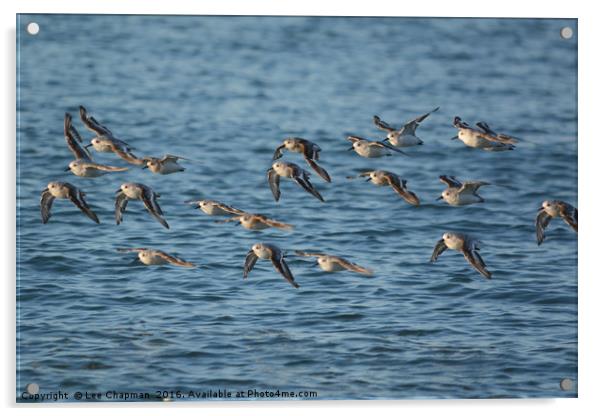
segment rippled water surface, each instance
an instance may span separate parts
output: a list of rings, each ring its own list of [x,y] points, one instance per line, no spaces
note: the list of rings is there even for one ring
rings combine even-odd
[[[39,383],[41,392],[110,390],[134,392],[231,390],[316,391],[318,399],[482,398],[499,397],[575,397],[577,388],[561,391],[561,378],[577,379],[577,237],[561,220],[553,220],[543,246],[535,245],[534,217],[542,200],[550,198],[577,204],[576,39],[561,40],[560,29],[577,21],[464,19],[211,17],[22,15],[18,23],[18,169],[17,396],[28,383]],[[179,154],[198,161],[183,161],[186,172],[162,176],[137,168],[88,180],[63,171],[72,158],[63,138],[63,116],[68,110],[86,141],[91,137],[76,115],[80,103],[141,155]],[[334,179],[329,185],[313,173],[312,180],[327,201],[324,205],[290,181],[283,181],[281,202],[275,203],[265,178],[274,148],[288,135],[306,137],[322,146],[321,162]],[[425,145],[406,150],[410,155],[366,160],[347,150],[346,134],[383,137],[370,120],[375,113],[396,125],[440,105],[419,130]],[[220,224],[183,202],[203,196],[294,224],[294,231],[271,230],[252,232],[230,224]],[[456,114],[471,123],[484,119],[494,128],[525,139],[512,152],[486,153],[449,140],[457,132],[450,124]],[[436,241],[448,230],[468,232],[484,241],[481,253],[493,273],[493,280],[482,279],[457,252],[446,251],[434,265],[428,261]],[[157,191],[171,229],[165,230],[145,212],[141,202],[130,202],[122,225],[114,225],[114,192],[125,181],[143,182]],[[66,180],[83,189],[102,223],[95,225],[66,200],[56,200],[49,224],[40,223],[39,194],[50,180]],[[246,281],[241,278],[245,252],[257,241],[271,242],[289,251],[288,263],[301,287],[293,288],[262,259]],[[437,179],[442,174],[493,182],[480,191],[487,203],[457,208],[435,201],[444,187]],[[345,177],[365,169],[386,169],[401,175],[422,200],[421,207],[411,207],[389,189]],[[376,271],[372,278],[346,272],[326,275],[312,261],[291,256],[296,248],[340,255]],[[117,247],[154,247],[199,264],[197,269],[141,266],[134,254],[116,253]],[[40,34],[30,37],[23,29],[32,19],[40,24]],[[99,161],[123,165],[114,154],[94,154]],[[309,169],[299,154],[285,153],[284,158]]]

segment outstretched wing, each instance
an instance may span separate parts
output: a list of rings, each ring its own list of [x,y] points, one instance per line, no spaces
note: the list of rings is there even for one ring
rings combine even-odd
[[[41,194],[40,204],[42,221],[45,225],[51,217],[51,212],[50,212],[53,202],[55,198],[48,189],[44,189]]]
[[[477,250],[477,248],[471,249],[467,248],[463,248],[462,252],[464,256],[471,266],[485,277],[491,279],[492,273],[486,269],[486,265]]]
[[[256,218],[261,222],[271,227],[279,228],[282,229],[289,230],[293,229],[293,225],[277,221],[266,217],[262,215],[256,215]]]
[[[282,144],[276,148],[274,153],[273,156],[273,160],[276,160],[282,157],[282,150],[286,147],[284,146],[286,145]]]
[[[416,194],[410,191],[405,187],[406,181],[404,180],[401,184],[397,176],[387,172],[384,176],[387,180],[389,184],[394,190],[398,194],[407,202],[412,205],[416,206],[420,205],[420,201]]]
[[[444,241],[444,239],[440,239],[436,244],[434,250],[430,259],[430,262],[435,262],[441,254],[442,253],[446,250],[447,250],[447,247]]]
[[[475,193],[480,187],[485,185],[489,185],[489,183],[488,182],[480,181],[468,181],[463,183],[459,191],[461,193]]]
[[[375,146],[384,147],[390,150],[403,154],[407,156],[408,154],[395,147],[390,145],[384,141],[379,141],[381,142],[372,142],[368,145],[373,146]]]
[[[410,121],[405,124],[404,125],[400,131],[400,134],[405,135],[414,135],[416,130],[419,126],[421,122],[425,120],[430,114],[439,110],[439,106],[429,112],[418,117]]]
[[[331,179],[329,175],[325,169],[320,166],[312,159],[306,157],[305,159],[306,161],[315,172],[327,182],[331,183]]]
[[[541,245],[544,240],[545,236],[545,230],[551,221],[552,217],[547,214],[543,208],[539,208],[541,209],[536,217],[535,226],[536,224],[536,231],[537,245]]]
[[[117,195],[115,203],[115,214],[116,224],[119,225],[122,221],[123,214],[125,211],[128,203],[128,199],[124,192],[119,192]]]
[[[309,180],[308,175],[305,171],[302,171],[301,175],[297,175],[293,177],[293,181],[294,180],[306,191],[311,194],[322,202],[326,202],[325,201],[319,192],[314,187]]]
[[[378,129],[389,132],[393,132],[397,130],[390,125],[382,120],[379,116],[375,115],[373,117],[373,122]]]
[[[245,280],[248,276],[248,275],[253,268],[258,259],[253,250],[249,250],[246,256],[243,271],[243,277]]]
[[[151,215],[160,223],[166,228],[169,229],[169,226],[166,220],[161,216],[162,212],[156,201],[156,194],[149,189],[145,187],[142,192],[141,199],[146,208]]]
[[[100,164],[92,162],[88,162],[87,166],[89,170],[90,169],[95,169],[103,171],[111,172],[115,172],[126,171],[130,168],[126,167],[119,167]]]
[[[348,270],[358,273],[366,275],[372,275],[373,271],[369,269],[363,267],[339,257],[331,256],[335,261]]]
[[[72,117],[69,113],[65,113],[64,126],[64,133],[67,144],[70,150],[73,154],[76,159],[91,160],[89,153],[81,145],[81,138],[75,129],[72,125]]]
[[[281,194],[279,186],[280,182],[280,178],[273,168],[269,168],[267,172],[267,176],[269,185],[275,199],[277,202],[279,199]]]
[[[119,252],[139,252],[146,251],[149,249],[145,248],[117,248],[116,250]]]
[[[298,250],[294,252],[296,255],[304,257],[321,257],[326,255],[322,253],[312,253]]]
[[[576,232],[578,231],[578,213],[577,209],[567,203],[561,202],[559,204],[559,213],[561,218]]]
[[[516,144],[518,141],[518,139],[509,135],[503,134],[499,134],[492,130],[486,122],[477,122],[476,124],[480,129],[486,139],[492,141],[507,144]]]
[[[281,253],[272,253],[271,260],[274,267],[293,287],[297,288],[300,286],[294,281],[294,277],[283,257]]]
[[[90,208],[84,198],[85,194],[75,187],[67,184],[69,191],[68,195],[70,200],[74,204],[91,219],[96,223],[100,223],[100,222],[97,216]]]
[[[239,209],[222,203],[216,202],[215,205],[216,206],[222,210],[235,215],[240,215],[245,214],[245,211]]]
[[[454,176],[440,175],[439,178],[441,182],[445,183],[448,187],[453,188],[460,188],[462,187],[462,183]]]
[[[88,115],[87,110],[81,104],[79,108],[80,112],[80,117],[86,128],[100,136],[112,136],[112,132],[106,127],[101,124],[93,117]]]
[[[195,264],[186,261],[170,255],[162,251],[156,249],[155,254],[158,256],[162,258],[168,262],[175,265],[186,267],[195,267]]]

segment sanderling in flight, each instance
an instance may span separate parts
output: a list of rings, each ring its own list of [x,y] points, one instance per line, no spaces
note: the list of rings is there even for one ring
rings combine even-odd
[[[461,182],[454,176],[440,175],[440,181],[446,184],[448,188],[436,199],[438,200],[442,199],[450,205],[455,206],[460,206],[485,202],[485,201],[477,192],[481,186],[488,185],[490,184],[488,182],[478,181],[469,181]]]
[[[389,186],[407,202],[412,205],[417,206],[421,204],[416,194],[407,189],[407,180],[399,178],[396,174],[382,170],[375,170],[373,171],[367,171],[359,174],[360,177],[367,177],[366,181],[369,181],[378,186]]]
[[[387,138],[383,141],[387,141],[392,145],[396,147],[409,147],[423,144],[423,142],[420,138],[416,136],[416,130],[419,126],[421,122],[427,118],[431,114],[439,109],[439,106],[433,110],[414,119],[406,123],[399,128],[395,128],[382,120],[376,114],[373,118],[373,121],[376,127],[387,132]]]
[[[371,275],[373,274],[372,270],[360,266],[354,263],[348,261],[340,257],[336,256],[319,253],[313,253],[301,251],[294,252],[299,256],[308,257],[317,257],[317,263],[321,269],[327,272],[336,272],[346,270],[366,275]]]
[[[108,128],[100,123],[93,117],[88,115],[87,111],[84,106],[80,106],[80,117],[86,128],[96,134],[96,136],[92,138],[89,144],[85,146],[87,148],[91,146],[98,152],[107,153],[115,153],[121,158],[130,163],[137,165],[143,164],[143,160],[136,157],[132,152],[133,148],[126,142],[116,138]]]
[[[282,151],[285,149],[294,152],[303,154],[306,161],[318,175],[322,177],[326,182],[331,182],[330,176],[325,169],[318,165],[316,161],[319,160],[319,153],[321,149],[318,145],[306,139],[295,137],[287,137],[279,147],[274,151],[273,160],[276,160],[282,157]]]
[[[147,186],[139,183],[124,183],[116,192],[115,213],[116,223],[119,225],[122,221],[123,214],[130,199],[137,199],[141,200],[148,211],[153,217],[165,227],[169,229],[169,226],[165,219],[162,217],[163,213],[156,199],[160,197],[160,195]]]
[[[268,183],[276,201],[278,201],[281,195],[280,188],[280,177],[291,178],[305,190],[321,201],[325,202],[323,198],[311,183],[309,180],[309,172],[301,168],[297,165],[293,163],[282,162],[278,161],[273,163],[271,168],[267,170]]]
[[[117,251],[120,252],[138,252],[138,258],[143,264],[148,265],[161,265],[170,264],[183,267],[196,267],[195,264],[186,261],[176,257],[168,254],[160,250],[144,248],[118,248]]]
[[[187,203],[195,205],[194,209],[200,209],[208,215],[213,216],[217,216],[240,215],[245,214],[245,212],[241,210],[225,204],[221,203],[217,201],[209,200],[195,200],[193,201],[187,201]]]
[[[367,140],[358,136],[348,136],[347,139],[352,142],[352,146],[347,150],[349,151],[353,150],[360,156],[368,158],[375,158],[392,155],[391,151],[393,151],[407,155],[406,153],[384,142]]]
[[[100,164],[93,162],[91,157],[87,150],[80,145],[82,141],[81,137],[75,128],[72,124],[72,116],[67,112],[65,115],[64,128],[65,139],[69,148],[74,155],[75,160],[71,162],[65,171],[70,171],[77,176],[88,177],[97,177],[109,172],[124,171],[129,169],[126,167],[117,167]]]
[[[469,264],[486,278],[491,278],[492,274],[491,272],[487,270],[486,265],[479,253],[479,241],[466,235],[467,234],[446,232],[437,243],[432,254],[430,261],[435,262],[441,253],[448,249],[456,250],[462,253]]]
[[[554,217],[559,217],[576,232],[578,231],[578,209],[567,203],[559,200],[545,200],[542,204],[538,211],[536,219],[536,234],[538,246],[542,243],[545,237],[544,231]]]
[[[290,284],[296,288],[300,287],[294,280],[294,278],[287,264],[284,259],[284,254],[281,249],[272,244],[260,243],[256,243],[251,248],[246,255],[243,272],[243,278],[246,279],[248,275],[253,268],[258,258],[271,260],[274,267]]]
[[[70,183],[54,181],[47,184],[47,188],[42,191],[40,203],[41,209],[42,222],[46,224],[51,216],[50,212],[54,199],[68,199],[80,209],[85,214],[96,223],[100,222],[97,216],[90,208],[84,198],[86,194]]]
[[[503,134],[499,134],[490,129],[486,122],[477,122],[476,124],[478,128],[473,128],[467,123],[462,121],[461,118],[456,116],[453,121],[453,126],[458,129],[458,134],[451,139],[460,139],[467,147],[478,148],[489,151],[501,151],[512,150],[516,147],[514,145],[518,140],[514,137]]]
[[[144,169],[148,168],[152,173],[158,173],[164,175],[183,171],[186,169],[176,162],[180,159],[185,160],[189,160],[188,159],[178,156],[168,154],[163,156],[163,158],[145,157],[142,159],[146,165],[142,168]]]
[[[225,220],[215,221],[219,223],[224,223],[237,221],[236,225],[241,224],[245,229],[254,230],[261,230],[272,227],[286,230],[290,230],[294,227],[292,225],[274,220],[260,214],[251,214],[246,212],[240,215],[233,216]]]

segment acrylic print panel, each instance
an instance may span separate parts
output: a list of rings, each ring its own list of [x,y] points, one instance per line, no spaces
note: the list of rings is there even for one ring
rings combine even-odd
[[[19,15],[17,20],[18,80],[17,401],[410,399],[423,398],[573,397],[577,395],[577,209],[577,20],[503,19],[49,15]],[[39,25],[36,35],[26,32],[32,21]],[[571,28],[571,36],[561,36],[562,28]]]

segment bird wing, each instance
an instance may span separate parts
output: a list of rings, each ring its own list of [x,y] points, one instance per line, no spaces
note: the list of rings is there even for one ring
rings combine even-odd
[[[367,139],[357,136],[356,136],[351,135],[347,137],[347,140],[353,143],[357,142],[358,141],[367,141]]]
[[[256,218],[261,222],[269,226],[282,229],[291,230],[293,227],[293,225],[277,221],[266,217],[262,215],[256,215]]]
[[[85,107],[81,106],[79,107],[80,113],[80,117],[86,128],[91,131],[101,136],[112,136],[112,132],[106,127],[101,124],[93,117],[89,116]]]
[[[141,199],[150,214],[159,222],[166,228],[169,229],[169,226],[166,220],[161,216],[162,212],[156,201],[157,196],[150,188],[144,187],[142,192]]]
[[[272,252],[271,260],[274,267],[293,287],[297,288],[300,286],[294,281],[294,277],[283,257],[281,252],[276,253]]]
[[[429,112],[418,117],[404,124],[402,128],[400,130],[400,134],[413,135],[414,135],[416,130],[419,126],[421,122],[425,120],[428,116],[434,112],[438,111],[439,107],[437,107]]]
[[[354,263],[348,261],[342,258],[334,256],[331,256],[332,259],[346,269],[355,272],[366,275],[372,275],[373,271],[369,269],[360,266]]]
[[[195,264],[183,260],[159,250],[156,250],[154,254],[162,258],[168,262],[175,265],[186,267],[195,267]]]
[[[305,159],[306,161],[315,172],[327,182],[331,183],[331,179],[329,175],[325,169],[320,166],[312,159],[306,157]]]
[[[139,158],[127,149],[124,149],[122,146],[113,144],[111,147],[114,153],[122,159],[132,164],[137,165],[142,165],[146,163],[145,158]]]
[[[243,271],[243,277],[245,280],[248,276],[248,275],[253,268],[258,259],[257,255],[256,255],[252,249],[250,250],[249,250],[246,256]]]
[[[499,134],[492,130],[486,122],[477,122],[476,124],[479,128],[482,135],[480,136],[490,141],[497,142],[505,144],[516,144],[518,141],[518,139],[509,135],[503,134]]]
[[[441,182],[445,183],[448,187],[453,188],[461,188],[463,184],[459,181],[457,180],[455,176],[440,175],[439,178]]]
[[[569,204],[564,202],[559,202],[559,212],[560,216],[565,222],[567,224],[576,232],[578,231],[578,219],[577,217],[578,213],[576,208]]]
[[[472,249],[465,247],[461,250],[465,258],[473,268],[483,275],[483,276],[487,278],[491,278],[492,273],[486,269],[486,265],[478,252],[476,247]]]
[[[372,146],[383,147],[388,149],[402,154],[407,155],[407,153],[402,151],[399,149],[395,147],[390,145],[384,141],[379,141],[381,142],[369,142],[369,144],[367,145]]]
[[[42,221],[45,225],[51,217],[51,212],[50,212],[53,202],[55,198],[48,189],[44,189],[41,194],[40,204]]]
[[[120,167],[112,166],[91,162],[87,162],[87,165],[86,165],[88,169],[94,169],[102,171],[114,172],[125,171],[129,169],[128,167]]]
[[[282,150],[286,147],[284,146],[286,145],[282,144],[276,148],[274,153],[273,156],[273,160],[276,160],[282,157]]]
[[[72,125],[72,117],[69,113],[65,113],[64,126],[64,133],[67,144],[76,159],[91,160],[90,154],[87,151],[87,150],[80,145],[81,137]]]
[[[270,168],[267,172],[267,176],[269,185],[275,199],[277,202],[279,199],[281,194],[279,186],[280,182],[280,178],[273,168]]]
[[[547,214],[543,208],[539,208],[541,209],[536,217],[535,226],[536,224],[536,231],[537,245],[541,245],[544,240],[545,236],[545,230],[551,221],[552,217]]]
[[[373,117],[373,122],[378,129],[389,132],[393,132],[397,130],[387,123],[382,120],[379,116],[375,115]]]
[[[389,184],[394,190],[398,194],[407,202],[412,205],[417,206],[420,204],[419,199],[416,194],[408,190],[405,186],[406,182],[405,180],[400,184],[399,178],[395,175],[387,172],[384,176],[387,180]]]
[[[128,199],[124,192],[119,192],[116,197],[115,206],[115,214],[116,224],[119,225],[122,221],[123,214],[125,211],[128,203]]]
[[[119,252],[139,252],[146,251],[149,249],[145,248],[117,248],[116,250]]]
[[[232,214],[241,214],[239,215],[245,214],[245,211],[239,209],[222,203],[216,202],[215,205],[222,210]]]
[[[90,208],[84,198],[85,194],[80,190],[74,186],[70,185],[67,185],[69,190],[69,194],[68,195],[70,200],[74,204],[91,219],[96,223],[100,223],[100,222],[97,216]]]
[[[434,250],[430,259],[430,262],[435,262],[441,254],[442,253],[446,250],[447,250],[447,246],[446,245],[443,238],[436,243]]]
[[[461,184],[463,185],[460,188],[459,193],[475,193],[480,187],[485,185],[489,185],[489,183],[488,182],[480,181],[467,181]]]
[[[294,252],[296,255],[304,257],[320,257],[325,256],[325,254],[319,253],[312,253],[298,250]]]
[[[302,170],[301,172],[293,176],[293,180],[299,184],[306,191],[311,194],[322,202],[326,202],[321,195],[310,182],[307,172]]]

